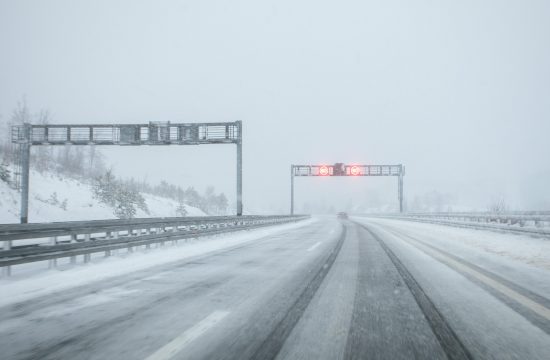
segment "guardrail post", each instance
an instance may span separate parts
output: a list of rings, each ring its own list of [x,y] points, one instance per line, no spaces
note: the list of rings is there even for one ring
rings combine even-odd
[[[160,233],[159,228],[151,228],[150,230],[151,234],[158,234]],[[159,243],[155,242],[153,243],[155,246],[155,247],[159,247]]]
[[[172,228],[172,232],[174,233],[178,232],[178,229],[176,225],[173,225]],[[177,245],[178,244],[178,240],[177,239],[173,239],[172,243],[173,245]]]
[[[404,175],[402,166],[401,165],[400,175],[399,173],[398,180],[398,194],[399,208],[399,212],[402,213],[403,213],[404,209],[403,202],[404,204],[403,187],[403,175]]]
[[[112,238],[112,233],[111,231],[107,231],[105,236],[105,240],[106,239],[108,240]],[[106,250],[105,253],[105,257],[109,257],[111,255],[111,251],[110,250]]]
[[[70,236],[71,238],[70,243],[76,243],[77,237],[77,235],[75,234],[71,234]],[[76,256],[74,255],[70,257],[70,263],[72,264],[76,264]]]
[[[145,229],[145,234],[146,236],[151,234],[151,230],[149,227]],[[147,243],[145,246],[146,249],[150,249],[151,248],[150,243]]]
[[[57,266],[57,259],[50,259],[48,262],[48,268],[51,269],[56,268]],[[54,236],[50,238],[50,245],[55,246],[57,243],[57,238],[58,237]]]
[[[290,215],[294,215],[294,165],[291,165],[291,172],[290,176],[291,184],[291,189],[290,208]]]
[[[242,216],[243,212],[242,193],[243,186],[242,182],[243,174],[243,170],[242,161],[243,163],[242,154],[242,125],[239,121],[239,140],[237,144],[237,169],[236,196],[236,207],[237,216]]]
[[[113,232],[113,236],[115,240],[119,238],[119,231],[117,230]],[[114,252],[116,254],[118,253],[118,249],[115,249]]]
[[[2,275],[3,277],[7,277],[11,276],[11,266],[9,265],[7,266],[2,267]],[[9,241],[4,241],[3,246],[3,250],[10,250],[12,246],[12,241],[8,240]]]
[[[11,266],[9,265],[7,266],[2,267],[2,275],[3,277],[7,277],[11,276]]]
[[[128,243],[127,251],[129,252],[133,252],[133,245],[132,247],[131,242]],[[128,231],[128,237],[130,237],[134,236],[133,234],[133,230],[135,229],[131,228]]]
[[[84,263],[88,263],[89,262],[91,258],[91,254],[87,253],[88,254],[84,254]],[[90,240],[90,234],[88,233],[89,234],[85,234],[84,240],[85,242],[89,242]]]

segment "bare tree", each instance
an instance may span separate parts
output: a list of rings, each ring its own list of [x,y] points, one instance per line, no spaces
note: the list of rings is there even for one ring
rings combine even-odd
[[[25,95],[17,104],[16,107],[12,113],[9,125],[21,125],[24,123],[28,123],[32,121],[32,116],[27,103]]]
[[[51,168],[52,166],[53,151],[51,147],[47,146],[38,146],[33,149],[34,155],[32,160],[37,170],[41,171],[45,171]],[[41,125],[45,125],[50,123],[51,117],[50,113],[47,109],[43,109],[35,114],[36,123]]]
[[[507,209],[507,205],[505,200],[503,196],[499,196],[492,199],[488,206],[488,211],[492,213],[499,214],[504,213]]]
[[[6,164],[9,160],[10,145],[9,140],[10,133],[8,124],[4,119],[4,118],[0,113],[0,132],[1,134],[5,134],[5,139],[4,137],[0,138],[0,162],[5,162]]]
[[[4,136],[0,141],[2,145],[2,149],[3,157],[5,162],[15,162],[17,154],[16,153],[11,145],[11,127],[14,125],[20,125],[26,122],[30,122],[32,117],[24,95],[21,100],[18,101],[16,106],[7,122],[3,123],[3,127],[2,132]]]

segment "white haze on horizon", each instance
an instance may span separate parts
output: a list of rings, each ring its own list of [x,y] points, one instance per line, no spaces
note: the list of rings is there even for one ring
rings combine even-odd
[[[406,165],[405,193],[409,206],[416,198],[424,198],[435,191],[448,199],[455,208],[485,208],[492,198],[503,196],[512,209],[550,209],[550,1],[290,1],[68,1],[0,1],[0,120],[7,120],[16,104],[24,95],[32,109],[48,108],[56,123],[146,123],[150,121],[195,122],[243,120],[244,126],[244,206],[248,210],[274,212],[289,210],[289,164],[345,162]],[[105,147],[101,149],[118,174],[156,182],[162,180],[203,190],[210,183],[233,199],[235,184],[235,146],[202,146],[198,147]],[[396,179],[308,179],[296,180],[297,209],[301,211],[306,203],[338,209],[364,204],[371,206],[396,205]]]

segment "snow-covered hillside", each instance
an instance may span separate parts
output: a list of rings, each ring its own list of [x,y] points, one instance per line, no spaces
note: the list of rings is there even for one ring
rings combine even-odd
[[[30,181],[29,208],[29,222],[69,221],[78,220],[88,220],[116,218],[113,213],[113,209],[93,198],[90,185],[81,182],[74,179],[66,178],[50,173],[42,173],[35,171],[31,171]],[[4,182],[0,181],[0,223],[19,223],[20,199],[20,193],[12,189]],[[176,216],[177,201],[148,194],[142,194],[145,199],[149,211],[149,215],[138,208],[136,217],[155,217]],[[204,216],[204,212],[194,207],[186,206],[187,216]]]

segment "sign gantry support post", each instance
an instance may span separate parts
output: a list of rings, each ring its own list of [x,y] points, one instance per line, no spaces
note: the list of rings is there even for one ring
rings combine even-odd
[[[293,215],[294,215],[294,165],[291,165],[291,173],[290,177],[291,183],[291,197],[290,204],[291,202],[290,214]]]
[[[319,177],[342,176],[394,176],[398,177],[398,193],[399,211],[401,214],[404,210],[403,201],[404,201],[403,192],[403,180],[405,173],[405,168],[402,164],[394,165],[348,165],[341,163],[337,163],[333,165],[291,165],[291,172],[290,176],[291,184],[290,214],[294,216],[294,177]]]
[[[404,201],[403,196],[403,182],[404,170],[399,174],[398,179],[398,190],[399,208],[399,212],[402,213],[403,213],[404,209],[403,202]]]
[[[30,142],[26,142],[21,144],[20,148],[21,170],[21,206],[20,223],[28,223],[28,209],[29,189],[30,167]],[[24,124],[22,129],[26,137],[30,137],[31,128],[30,124]]]
[[[242,171],[243,173],[242,166],[242,126],[243,125],[239,125],[239,132],[240,140],[236,143],[237,153],[237,172],[236,170],[237,178],[237,187],[236,191],[237,209],[237,215],[241,217],[243,213],[242,192]],[[240,124],[240,120],[239,123]]]
[[[123,146],[156,145],[192,145],[215,144],[237,144],[237,161],[236,212],[239,217],[243,214],[242,195],[242,120],[234,122],[194,123],[151,122],[147,124],[75,124],[71,125],[51,124],[45,124],[36,125],[27,123],[12,127],[12,143],[18,145],[21,158],[21,210],[20,217],[21,223],[28,223],[28,210],[30,166],[30,146],[98,145],[118,145]]]

